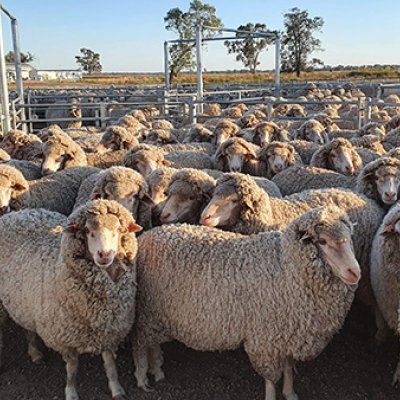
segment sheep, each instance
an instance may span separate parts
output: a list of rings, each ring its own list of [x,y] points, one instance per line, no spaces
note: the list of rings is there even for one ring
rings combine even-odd
[[[384,140],[383,141],[383,145],[386,150],[389,150],[396,147],[400,147],[400,126],[388,132]]]
[[[154,130],[150,131],[146,138],[145,142],[156,145],[163,145],[167,144],[178,143],[178,141],[176,137],[171,131],[160,129],[152,129]]]
[[[84,204],[91,199],[104,199],[116,201],[130,211],[137,222],[142,226],[143,230],[147,230],[151,228],[151,210],[152,202],[149,193],[149,189],[147,184],[143,177],[137,172],[131,169],[119,166],[115,166],[95,174],[91,175],[83,181],[81,185],[75,201],[74,208],[75,209]]]
[[[103,154],[109,151],[125,150],[126,151],[138,145],[139,143],[136,137],[130,132],[126,129],[117,125],[113,125],[115,126],[108,127],[104,133],[98,145],[95,150],[98,154]]]
[[[352,229],[350,220],[343,211],[334,206],[311,211],[292,222],[284,232],[264,233],[247,237],[210,228],[185,225],[166,225],[147,232],[139,238],[139,242],[137,322],[134,328],[133,340],[135,371],[138,387],[148,389],[147,372],[153,373],[156,382],[164,378],[162,367],[163,359],[160,344],[175,339],[196,350],[203,351],[218,351],[234,349],[243,345],[253,367],[265,380],[266,400],[276,400],[275,384],[284,374],[283,393],[287,400],[298,399],[293,387],[293,362],[312,359],[321,353],[336,332],[340,330],[354,298],[355,287],[360,278],[360,268],[352,250],[351,237]]]
[[[52,136],[48,136],[46,141],[42,145],[43,160],[42,167],[42,175],[48,175],[60,170],[87,165],[87,158],[85,153],[82,148],[67,135],[61,131],[54,131]]]
[[[58,172],[47,177],[31,181],[27,181],[19,170],[11,166],[4,164],[0,164],[0,213],[3,214],[12,210],[18,210],[26,208],[42,208],[68,215],[72,212],[77,194],[81,184],[89,175],[98,172],[98,169],[94,168],[83,167],[70,169]]]
[[[82,125],[82,121],[76,119],[82,119],[82,112],[79,106],[79,102],[75,99],[71,99],[69,103],[58,103],[57,102],[55,106],[51,106],[46,109],[45,117],[47,120],[64,119],[74,119],[69,121],[57,121],[57,124],[62,128],[80,128]],[[58,105],[66,105],[62,108],[57,106]]]
[[[321,145],[325,144],[329,142],[329,138],[326,132],[324,127],[321,123],[314,119],[310,119],[302,124],[298,130],[296,131],[294,139],[297,140],[304,140],[312,142]]]
[[[221,111],[221,115],[225,117],[241,117],[243,113],[243,112],[240,107],[237,107],[231,106]]]
[[[273,141],[265,147],[260,149],[257,154],[258,164],[258,175],[264,176],[270,179],[276,174],[294,165],[302,165],[303,163],[300,157],[297,153],[292,145],[288,143]]]
[[[193,224],[197,224],[201,213],[204,207],[211,198],[216,182],[217,181],[205,172],[198,170],[189,168],[185,168],[177,171],[172,174],[167,190],[167,197],[164,202],[160,216],[160,223],[170,223],[185,222]]]
[[[385,122],[384,123],[383,125],[386,132],[388,132],[397,128],[400,126],[400,115],[396,115],[389,120]]]
[[[395,158],[400,159],[400,147],[395,147],[397,148],[394,148],[387,152],[386,155],[387,157],[391,157]]]
[[[133,135],[138,137],[142,136],[147,129],[145,126],[140,123],[137,119],[130,115],[125,115],[118,120],[117,125],[121,126],[127,130]]]
[[[287,142],[288,140],[288,132],[280,127],[276,123],[269,121],[265,121],[267,122],[262,122],[255,126],[251,138],[251,142],[262,147],[264,147],[272,141],[276,141]]]
[[[179,151],[190,151],[204,153],[210,155],[210,156],[215,154],[215,147],[210,143],[205,142],[199,143],[200,142],[196,142],[192,143],[186,143],[170,144],[164,145],[160,148],[166,153],[171,153]]]
[[[227,140],[220,145],[219,146],[215,154],[215,168],[225,172],[227,171],[248,173],[252,175],[256,175],[258,166],[257,159],[257,152],[259,147],[241,138],[235,137]]]
[[[170,130],[174,128],[173,124],[170,122],[164,119],[159,119],[161,120],[157,120],[152,123],[152,129]]]
[[[2,216],[0,224],[1,238],[0,271],[2,278],[0,285],[0,301],[14,321],[32,334],[37,333],[47,346],[61,354],[66,364],[67,380],[65,391],[65,400],[78,400],[76,381],[79,354],[102,354],[110,390],[114,399],[122,400],[125,392],[119,383],[115,362],[115,353],[119,345],[131,329],[135,316],[137,242],[133,233],[140,230],[128,211],[116,202],[104,200],[95,200],[76,210],[68,219],[60,214],[44,210],[27,210]]]
[[[292,194],[301,192],[305,190],[329,188],[343,188],[354,189],[356,185],[357,176],[351,175],[345,175],[331,170],[305,165],[296,165],[286,169],[272,177],[272,182],[278,186],[283,196],[287,196]]]
[[[24,178],[28,181],[36,180],[41,178],[42,176],[41,167],[38,165],[30,161],[21,160],[17,160],[11,159],[11,160],[3,162],[0,163],[6,165],[11,166],[15,168],[21,172]]]
[[[241,128],[253,128],[260,122],[255,115],[251,113],[243,116],[238,120],[238,126]]]
[[[398,255],[400,228],[400,208],[398,203],[388,213],[385,217],[375,236],[372,247],[371,256],[371,283],[376,300],[386,322],[390,328],[394,330],[397,335],[399,335],[399,297],[400,291],[398,275],[398,268],[399,264]],[[400,360],[393,377],[393,385],[399,384],[400,379]]]
[[[195,125],[191,127],[188,134],[184,140],[183,139],[183,143],[189,143],[198,142],[202,143],[206,142],[211,143],[213,135],[213,133],[208,129],[207,128],[200,124],[195,124]]]
[[[18,130],[10,130],[3,138],[0,144],[0,148],[9,154],[12,158],[20,160],[33,161],[37,161],[40,157],[42,149],[42,142],[37,135],[30,134],[26,134],[25,132]]]
[[[395,158],[387,157],[382,157],[364,166],[357,179],[357,191],[376,201],[384,207],[387,208],[394,204],[397,201],[400,184],[400,160]]]
[[[289,143],[295,148],[295,149],[305,164],[310,164],[311,159],[313,155],[320,147],[320,145],[316,144],[316,143],[303,140],[294,140]]]
[[[335,171],[345,175],[357,175],[360,171],[363,165],[362,160],[356,151],[351,142],[343,138],[336,138],[329,143],[322,146],[314,153],[309,164],[315,167],[327,169]]]
[[[10,155],[4,150],[0,148],[0,162],[7,161],[11,159]]]
[[[168,166],[176,168],[195,168],[200,169],[211,168],[213,167],[213,163],[210,157],[206,154],[198,152],[188,151],[179,151],[167,154],[160,148],[146,144],[140,144],[140,145],[128,151],[125,155],[123,161],[123,165],[129,168],[135,169],[143,175],[146,180],[151,172],[159,167]]]
[[[231,137],[236,136],[238,136],[240,132],[240,128],[234,123],[229,120],[225,119],[221,120],[223,121],[218,122],[214,129],[213,134],[212,144],[216,146],[217,147],[227,140]]]
[[[89,153],[94,151],[99,144],[103,136],[102,132],[88,132],[84,135],[76,139],[75,140],[85,152]]]

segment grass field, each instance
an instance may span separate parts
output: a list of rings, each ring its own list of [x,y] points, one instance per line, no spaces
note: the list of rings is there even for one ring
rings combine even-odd
[[[144,85],[157,84],[161,85],[165,82],[163,74],[105,74],[87,75],[80,81],[25,81],[25,87],[38,88],[52,86],[89,86],[130,85]],[[299,78],[293,73],[281,73],[281,82],[314,81],[330,81],[345,80],[349,81],[364,80],[400,80],[400,68],[372,68],[368,69],[360,69],[341,71],[321,71],[303,72]],[[270,83],[274,81],[274,72],[262,72],[254,74],[249,73],[223,72],[221,73],[204,73],[204,83],[209,85],[216,84],[243,84],[247,83],[260,84]],[[196,84],[196,74],[192,73],[182,73],[172,84]]]

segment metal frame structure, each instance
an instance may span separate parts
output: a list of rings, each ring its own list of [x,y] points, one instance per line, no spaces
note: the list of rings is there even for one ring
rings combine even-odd
[[[4,117],[4,128],[6,132],[11,129],[9,95],[7,81],[5,61],[4,47],[1,14],[0,12],[0,91],[1,89],[0,97],[2,113]],[[4,13],[10,20],[14,55],[14,61],[16,72],[16,79],[17,91],[19,99],[19,103],[23,104],[24,100],[20,50],[20,45],[18,23],[17,19],[0,3],[0,11]],[[24,109],[22,108],[21,120],[25,120]],[[18,116],[14,115],[14,119]],[[23,127],[25,131],[25,123]]]
[[[199,103],[198,112],[202,113],[202,103],[204,92],[204,90],[202,56],[202,43],[208,41],[233,40],[252,38],[274,38],[275,42],[275,96],[280,97],[280,37],[278,33],[262,32],[252,32],[240,30],[223,28],[218,28],[206,26],[197,26],[196,31],[196,39],[178,39],[166,41],[164,43],[164,64],[165,86],[165,97],[168,98],[171,90],[169,76],[169,44],[178,43],[196,43],[196,62],[197,84],[197,100]],[[229,37],[223,37],[203,38],[203,28],[220,32],[239,33],[245,35],[240,37],[233,36]]]

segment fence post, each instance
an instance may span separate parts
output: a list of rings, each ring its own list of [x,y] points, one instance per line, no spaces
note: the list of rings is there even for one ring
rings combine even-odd
[[[107,116],[107,112],[106,103],[102,102],[101,101],[99,110],[100,112],[100,125],[101,129],[104,129],[106,125],[106,121],[105,120]]]
[[[197,102],[198,100],[197,108],[198,114],[203,112],[203,76],[202,53],[202,26],[197,26],[196,33],[196,52],[197,74]]]
[[[362,99],[363,98],[359,97],[357,103],[358,110],[357,115],[357,128],[360,129],[362,125],[363,117],[363,108]]]
[[[371,118],[371,103],[372,99],[369,97],[367,97],[365,103],[365,108],[364,119],[363,123],[364,125],[370,122]]]
[[[2,24],[1,17],[0,19],[0,91],[2,112],[4,117],[4,124],[3,122],[4,131],[7,132],[11,129],[10,120],[9,97],[6,72],[5,60],[3,39]]]

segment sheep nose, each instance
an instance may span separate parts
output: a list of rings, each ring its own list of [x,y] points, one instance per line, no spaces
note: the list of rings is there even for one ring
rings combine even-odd
[[[349,165],[345,167],[346,172],[350,173],[349,174],[353,173],[353,167],[350,165]]]
[[[396,194],[395,192],[385,192],[385,197],[386,197],[391,200],[395,198]]]
[[[100,250],[99,249],[98,254],[101,259],[105,259],[109,258],[109,257],[111,254],[111,250],[106,251],[104,250],[102,251]]]
[[[275,165],[275,170],[278,172],[282,171],[283,167],[280,163],[279,165]]]
[[[261,141],[260,146],[261,147],[266,147],[267,143],[265,141]]]
[[[237,166],[233,167],[230,168],[231,172],[240,172],[241,170],[241,168],[239,167],[235,167]]]

